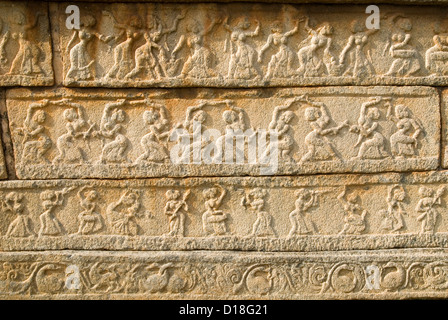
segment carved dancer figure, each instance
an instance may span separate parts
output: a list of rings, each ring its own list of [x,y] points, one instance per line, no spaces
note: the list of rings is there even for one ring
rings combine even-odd
[[[332,41],[331,37],[333,33],[333,28],[327,23],[324,24],[316,30],[309,27],[309,19],[308,16],[305,20],[305,29],[309,35],[299,46],[307,45],[298,50],[299,67],[297,73],[305,77],[316,77],[331,73],[331,71],[336,62],[334,56],[331,54],[330,49]],[[322,48],[324,49],[322,61],[318,55],[318,50]]]
[[[214,19],[205,27],[200,26],[198,22],[191,23],[187,28],[188,35],[186,36],[182,35],[172,53],[173,58],[176,54],[185,43],[190,50],[190,54],[183,66],[180,76],[182,78],[188,77],[197,79],[214,77],[215,73],[212,69],[213,59],[213,55],[209,48],[204,45],[204,37],[210,33],[218,22],[218,20]]]
[[[95,124],[85,120],[85,112],[83,107],[79,104],[71,102],[69,99],[63,99],[55,102],[53,104],[67,106],[68,108],[63,113],[63,117],[66,122],[66,128],[67,132],[59,137],[57,141],[57,146],[59,153],[53,160],[53,164],[64,163],[70,164],[77,163],[83,163],[86,161],[83,149],[80,145],[81,141],[78,140],[82,138],[85,140],[90,137],[92,131],[95,126]],[[86,131],[82,131],[82,129],[89,125],[89,127]]]
[[[351,30],[352,34],[349,38],[346,45],[343,49],[340,55],[339,60],[340,65],[343,65],[345,69],[344,76],[350,76],[360,78],[364,78],[375,74],[374,68],[371,61],[365,53],[365,48],[368,42],[370,36],[378,31],[378,29],[365,30],[365,26],[364,21],[355,20],[351,24]]]
[[[61,191],[55,191],[49,190],[43,191],[40,195],[40,197],[44,211],[40,216],[40,221],[41,225],[38,234],[39,237],[44,236],[59,236],[64,234],[65,232],[64,228],[61,222],[59,221],[54,212],[58,206],[62,206],[64,201],[64,196],[74,189],[76,187],[69,187],[64,189]]]
[[[28,216],[23,203],[23,195],[19,194],[16,192],[9,192],[5,197],[3,201],[1,201],[2,209],[3,212],[7,213],[9,212],[17,216],[11,223],[8,228],[6,233],[6,237],[29,237],[36,236],[32,226],[32,221]]]
[[[106,104],[101,121],[100,127],[99,136],[112,141],[108,142],[103,142],[102,152],[100,158],[100,163],[104,164],[109,163],[119,163],[128,162],[128,160],[125,153],[129,144],[128,139],[123,135],[124,127],[122,124],[125,120],[125,112],[118,107],[123,107],[127,102],[126,100],[122,99],[115,103],[110,103]]]
[[[149,133],[143,136],[140,143],[145,151],[142,155],[138,157],[135,163],[144,163],[165,162],[169,161],[169,155],[166,146],[166,142],[170,134],[168,117],[166,108],[162,105],[147,100],[141,101],[130,102],[131,105],[144,103],[148,107],[151,109],[144,111],[143,116],[143,121],[149,128]]]
[[[295,195],[297,198],[295,202],[295,209],[289,214],[289,218],[292,226],[290,231],[288,237],[292,237],[296,235],[301,235],[313,233],[313,227],[310,222],[307,223],[306,213],[313,207],[318,206],[318,195],[322,193],[318,191],[309,191],[305,189],[300,189],[295,192]]]
[[[392,114],[392,103],[387,102],[388,109],[387,114],[387,118],[395,122],[398,131],[391,135],[390,139],[391,151],[395,158],[399,158],[412,157],[416,155],[419,134],[423,133],[423,128],[419,122],[411,117],[409,109],[405,106],[400,104],[395,106],[395,115]]]
[[[342,235],[357,235],[362,234],[366,227],[365,217],[368,211],[363,209],[358,203],[359,197],[352,194],[346,196],[347,191],[347,187],[344,187],[344,190],[338,195],[338,199],[343,206],[346,215],[344,219],[345,224],[339,234]],[[360,214],[357,212],[361,212]]]
[[[85,193],[87,187],[85,186],[79,190],[77,195],[80,202],[80,206],[84,209],[78,216],[79,224],[79,228],[77,234],[82,235],[87,235],[94,234],[102,230],[104,226],[102,217],[97,211],[97,203],[99,196],[95,190],[91,190]]]
[[[248,80],[259,76],[259,72],[256,68],[255,65],[257,58],[256,50],[251,47],[246,41],[248,37],[254,37],[259,35],[260,27],[259,21],[255,21],[257,25],[254,31],[248,31],[251,25],[248,19],[246,18],[238,24],[236,28],[231,28],[228,24],[229,17],[226,17],[223,24],[224,27],[230,34],[231,45],[230,50],[230,58],[228,74],[228,79],[243,79]]]
[[[247,209],[247,205],[251,207],[249,208],[257,214],[257,218],[253,226],[252,232],[249,236],[261,237],[265,237],[276,236],[276,232],[274,230],[272,226],[272,222],[273,218],[268,212],[262,210],[265,204],[265,198],[268,192],[264,189],[258,188],[254,188],[247,194],[243,197],[242,201],[242,205]]]
[[[387,203],[388,207],[387,210],[382,210],[379,212],[382,217],[383,215],[382,229],[388,232],[397,233],[401,232],[405,227],[404,219],[403,215],[407,215],[403,202],[405,198],[406,194],[404,188],[399,185],[395,185],[391,187],[390,186],[387,198]]]
[[[380,113],[377,107],[372,107],[379,104],[383,100],[387,101],[389,98],[376,97],[367,102],[363,103],[361,107],[360,116],[358,120],[358,125],[354,125],[350,128],[350,132],[357,133],[358,135],[358,139],[355,148],[359,146],[358,155],[352,159],[354,160],[367,159],[382,159],[390,156],[385,149],[385,138],[378,130],[379,125],[377,121],[380,117]]]
[[[272,56],[269,63],[265,79],[278,78],[289,78],[297,73],[293,68],[293,63],[295,58],[295,54],[288,46],[288,38],[297,33],[299,29],[299,20],[296,24],[295,28],[289,31],[282,33],[281,22],[278,21],[274,23],[266,43],[260,50],[258,57],[258,62],[261,63],[263,54],[269,47],[273,46],[278,47],[277,53]]]
[[[10,33],[11,32],[7,31],[2,35],[3,27],[4,26],[3,21],[4,20],[0,19],[0,63],[1,65],[5,65],[8,61],[6,54],[5,46],[8,41],[10,37]]]
[[[16,128],[15,130],[17,134],[23,137],[22,144],[22,153],[20,162],[24,165],[29,164],[48,164],[49,160],[44,156],[48,152],[52,145],[52,141],[45,132],[46,128],[42,125],[45,123],[47,114],[41,109],[53,103],[48,100],[42,100],[42,101],[30,104],[27,111],[27,115],[22,127]],[[12,123],[13,128],[16,125]]]
[[[140,227],[137,222],[137,217],[141,216],[139,213],[141,205],[139,192],[134,190],[129,190],[124,192],[119,201],[111,203],[107,208],[106,212],[108,219],[113,231],[117,234],[121,235],[132,236],[138,235]]]
[[[206,235],[213,235],[218,236],[227,234],[227,228],[226,224],[227,216],[222,210],[218,210],[226,194],[226,190],[221,186],[216,184],[215,187],[209,188],[203,191],[203,195],[205,199],[205,203],[204,203],[206,210],[202,216],[203,230]]]
[[[186,191],[181,198],[181,194],[178,190],[174,190],[170,189],[166,193],[167,202],[164,209],[165,214],[169,217],[169,227],[170,231],[165,236],[185,236],[185,222],[186,216],[189,212],[189,207],[186,201],[190,193],[190,189]]]
[[[442,23],[434,23],[433,26],[434,35],[433,38],[434,45],[426,51],[425,56],[425,66],[432,76],[444,76],[448,75],[448,34],[447,36],[448,31],[446,27],[442,26]],[[447,22],[446,20],[442,22],[445,26]]]
[[[135,50],[135,67],[131,72],[126,75],[125,79],[145,78],[149,75],[149,79],[160,79],[167,76],[166,64],[167,46],[166,41],[164,45],[159,45],[158,42],[169,34],[177,30],[177,26],[180,20],[186,16],[184,12],[174,19],[173,25],[170,29],[163,30],[163,25],[154,18],[153,19],[153,25],[148,28],[143,34],[145,39],[145,43]],[[158,55],[154,51],[156,50],[160,51]],[[154,28],[155,32],[149,32]]]
[[[295,114],[291,111],[283,111],[291,107],[294,103],[300,100],[296,98],[291,100],[283,106],[279,106],[275,107],[273,114],[272,119],[269,125],[269,130],[274,132],[277,136],[277,142],[273,142],[271,141],[263,157],[267,156],[268,152],[272,154],[273,148],[277,148],[280,160],[290,163],[294,163],[294,160],[290,153],[291,153],[293,147],[294,141],[293,134],[289,123],[293,118]]]
[[[439,207],[442,203],[441,196],[445,193],[446,187],[444,186],[439,188],[436,193],[430,188],[424,186],[419,189],[419,193],[422,198],[419,201],[415,209],[419,215],[416,220],[421,222],[421,227],[420,234],[434,234],[438,215],[439,214],[435,208],[435,206],[439,205]]]
[[[42,54],[42,52],[38,45],[34,42],[30,33],[30,30],[34,29],[37,25],[40,17],[44,17],[44,14],[38,11],[33,18],[33,20],[27,23],[25,15],[21,13],[17,12],[17,20],[15,21],[22,29],[18,32],[12,34],[12,38],[18,42],[19,48],[17,53],[12,62],[10,70],[7,74],[10,75],[25,75],[29,76],[34,75],[46,75],[40,65]]]
[[[95,76],[92,67],[95,61],[89,54],[88,46],[95,38],[106,43],[112,40],[114,36],[105,36],[97,32],[93,29],[96,24],[96,19],[90,15],[83,15],[80,27],[80,30],[74,30],[72,37],[67,45],[66,54],[69,53],[70,67],[66,75],[66,81],[79,81],[92,80]],[[71,48],[77,39],[79,42]]]
[[[391,40],[386,46],[383,52],[384,56],[389,46],[389,54],[394,60],[388,72],[384,76],[404,77],[411,76],[418,72],[421,68],[417,51],[414,47],[410,45],[411,37],[410,31],[412,30],[412,24],[409,19],[399,15],[390,16],[390,20],[398,30],[398,32],[392,35]]]
[[[341,129],[348,126],[348,120],[332,128],[326,128],[332,120],[326,105],[320,102],[311,101],[306,95],[299,97],[299,100],[308,106],[305,110],[305,119],[313,130],[305,136],[305,143],[307,147],[308,151],[301,159],[301,162],[327,160],[333,158],[342,159],[332,142],[328,140],[327,135],[337,135]]]
[[[109,11],[104,11],[104,15],[110,16],[114,23],[114,28],[123,30],[115,37],[115,41],[117,41],[124,35],[126,39],[114,47],[114,65],[110,69],[105,76],[106,79],[123,79],[133,70],[135,66],[133,49],[136,41],[140,38],[143,32],[141,17],[135,16],[131,16],[126,24],[118,23],[114,16]]]

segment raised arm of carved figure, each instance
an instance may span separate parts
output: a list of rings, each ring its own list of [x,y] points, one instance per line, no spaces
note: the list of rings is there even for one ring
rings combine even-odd
[[[176,31],[180,20],[184,19],[186,14],[185,10],[182,10],[180,14],[179,15],[175,17],[172,27],[162,32],[162,34],[169,34]]]
[[[359,126],[360,125],[364,124],[365,121],[366,111],[368,107],[378,104],[382,99],[381,97],[375,97],[373,99],[362,104],[360,112],[360,116],[358,122]]]
[[[295,28],[289,31],[284,33],[283,36],[285,37],[289,37],[297,33],[299,29],[300,20],[297,20],[296,23]]]
[[[218,23],[218,19],[213,19],[209,26],[203,30],[200,34],[200,35],[204,36],[210,33],[216,25]]]
[[[245,35],[249,37],[251,37],[258,36],[260,29],[260,22],[257,20],[256,22],[257,26],[253,32],[245,32]]]
[[[342,192],[338,195],[337,199],[338,199],[344,206],[347,202],[345,198],[346,192],[347,192],[347,188],[345,185],[344,188]]]
[[[352,35],[351,35],[348,40],[346,45],[343,49],[339,57],[339,61],[341,65],[342,64],[344,63],[347,52],[351,49],[354,43],[355,39],[356,38]]]
[[[39,17],[45,16],[42,12],[38,12],[34,15],[33,20],[32,20],[27,24],[24,26],[24,30],[26,31],[32,29],[36,27],[38,23]]]
[[[269,35],[266,43],[262,47],[259,52],[258,57],[258,62],[261,62],[262,56],[265,51],[272,45],[273,41],[273,34]]]

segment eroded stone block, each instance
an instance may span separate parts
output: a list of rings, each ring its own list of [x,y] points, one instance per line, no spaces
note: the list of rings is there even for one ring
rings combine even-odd
[[[344,175],[293,177],[206,178],[106,181],[74,180],[24,181],[5,181],[0,183],[0,193],[4,210],[0,228],[2,250],[54,250],[67,249],[90,250],[218,250],[303,251],[408,248],[445,248],[448,241],[448,222],[446,205],[448,173],[444,171],[430,173],[366,175]]]
[[[58,3],[53,6],[54,25],[58,27],[59,49],[62,54],[64,84],[71,86],[140,87],[204,87],[308,86],[318,85],[446,85],[448,81],[448,55],[446,39],[446,7],[414,7],[381,5],[380,29],[366,30],[366,6],[342,5],[284,5],[260,3],[200,4],[108,4],[100,3],[78,4],[81,14],[82,28],[76,31],[66,28],[66,7],[74,3]]]
[[[48,5],[44,2],[38,2],[0,1],[0,86],[44,86],[53,84],[52,53],[48,13]]]
[[[144,252],[92,252],[69,251],[62,252],[0,253],[0,275],[2,279],[0,283],[0,296],[4,299],[40,299],[44,298],[73,299],[264,299],[386,299],[409,298],[447,298],[447,250],[419,250],[411,252],[401,250],[355,251],[350,254],[333,252],[317,253],[285,253],[281,254],[224,252],[217,253],[191,252],[150,253]]]
[[[69,90],[33,91],[25,89],[8,91],[7,103],[18,177],[24,179],[69,178],[118,178],[186,176],[274,175],[320,173],[405,171],[437,169],[439,161],[440,121],[438,95],[434,89],[422,87],[333,87],[325,88],[229,91],[216,89],[202,90],[115,91],[105,92],[100,90],[80,91]]]

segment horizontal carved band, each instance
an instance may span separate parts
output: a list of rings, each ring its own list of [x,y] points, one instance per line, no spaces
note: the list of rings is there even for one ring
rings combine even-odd
[[[111,178],[256,175],[399,171],[432,170],[439,166],[440,133],[439,96],[434,89],[423,87],[332,87],[325,88],[228,91],[216,89],[190,90],[186,89],[131,92],[120,91],[107,93],[95,90],[81,92],[72,90],[42,91],[21,89],[8,91],[7,105],[16,161],[17,175],[22,179],[71,178]]]
[[[4,217],[0,226],[2,250],[91,249],[128,250],[236,250],[302,251],[432,247],[445,247],[448,240],[448,223],[446,206],[448,171],[427,173],[367,175],[255,178],[203,178],[119,181],[58,180],[50,181],[6,181],[0,183],[0,195]]]
[[[395,250],[391,251],[358,251],[351,253],[296,254],[230,253],[226,252],[212,253],[195,252],[145,253],[125,252],[121,253],[87,252],[54,252],[0,253],[0,296],[4,299],[42,298],[77,299],[134,299],[138,298],[177,299],[267,298],[274,299],[329,299],[336,298],[357,299],[361,298],[378,299],[438,297],[447,298],[448,276],[447,252],[438,250],[414,250],[411,255],[408,251]]]

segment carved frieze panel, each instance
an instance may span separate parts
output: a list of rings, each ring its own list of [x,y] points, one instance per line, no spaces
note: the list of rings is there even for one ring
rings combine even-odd
[[[0,253],[0,296],[4,299],[35,299],[56,297],[60,299],[245,299],[361,299],[366,298],[375,299],[418,298],[446,298],[448,283],[447,251],[438,250],[415,250],[411,255],[408,251],[396,250],[392,251],[380,250],[376,252],[357,251],[349,255],[334,252],[298,254],[231,253],[227,252],[215,253],[194,252],[146,253],[74,252]]]
[[[447,9],[443,7],[413,7],[381,6],[380,30],[366,28],[365,6],[305,5],[284,5],[260,3],[200,4],[111,4],[97,3],[79,4],[81,15],[81,26],[79,30],[67,29],[65,9],[70,3],[52,4],[52,18],[58,31],[57,46],[62,55],[63,83],[69,86],[140,87],[244,87],[267,86],[353,85],[446,85],[448,81],[448,44],[446,40],[448,33]]]
[[[231,91],[215,89],[190,89],[134,91],[68,90],[35,90],[21,89],[8,91],[7,103],[18,177],[24,179],[68,178],[113,178],[252,175],[276,175],[321,173],[407,171],[436,169],[439,165],[440,123],[439,98],[436,90],[424,87],[332,87],[328,88],[248,90]]]
[[[40,2],[0,1],[0,86],[46,86],[53,85],[52,52],[48,12],[48,4],[44,2]]]
[[[448,242],[447,191],[448,171],[439,172],[404,174],[393,173],[378,175],[343,175],[296,177],[199,178],[180,179],[106,180],[102,181],[92,180],[6,181],[0,183],[0,198],[3,218],[0,225],[0,248],[5,251],[24,250],[57,250],[62,249],[99,250],[240,250],[281,251],[306,251],[405,248],[444,248]]]

